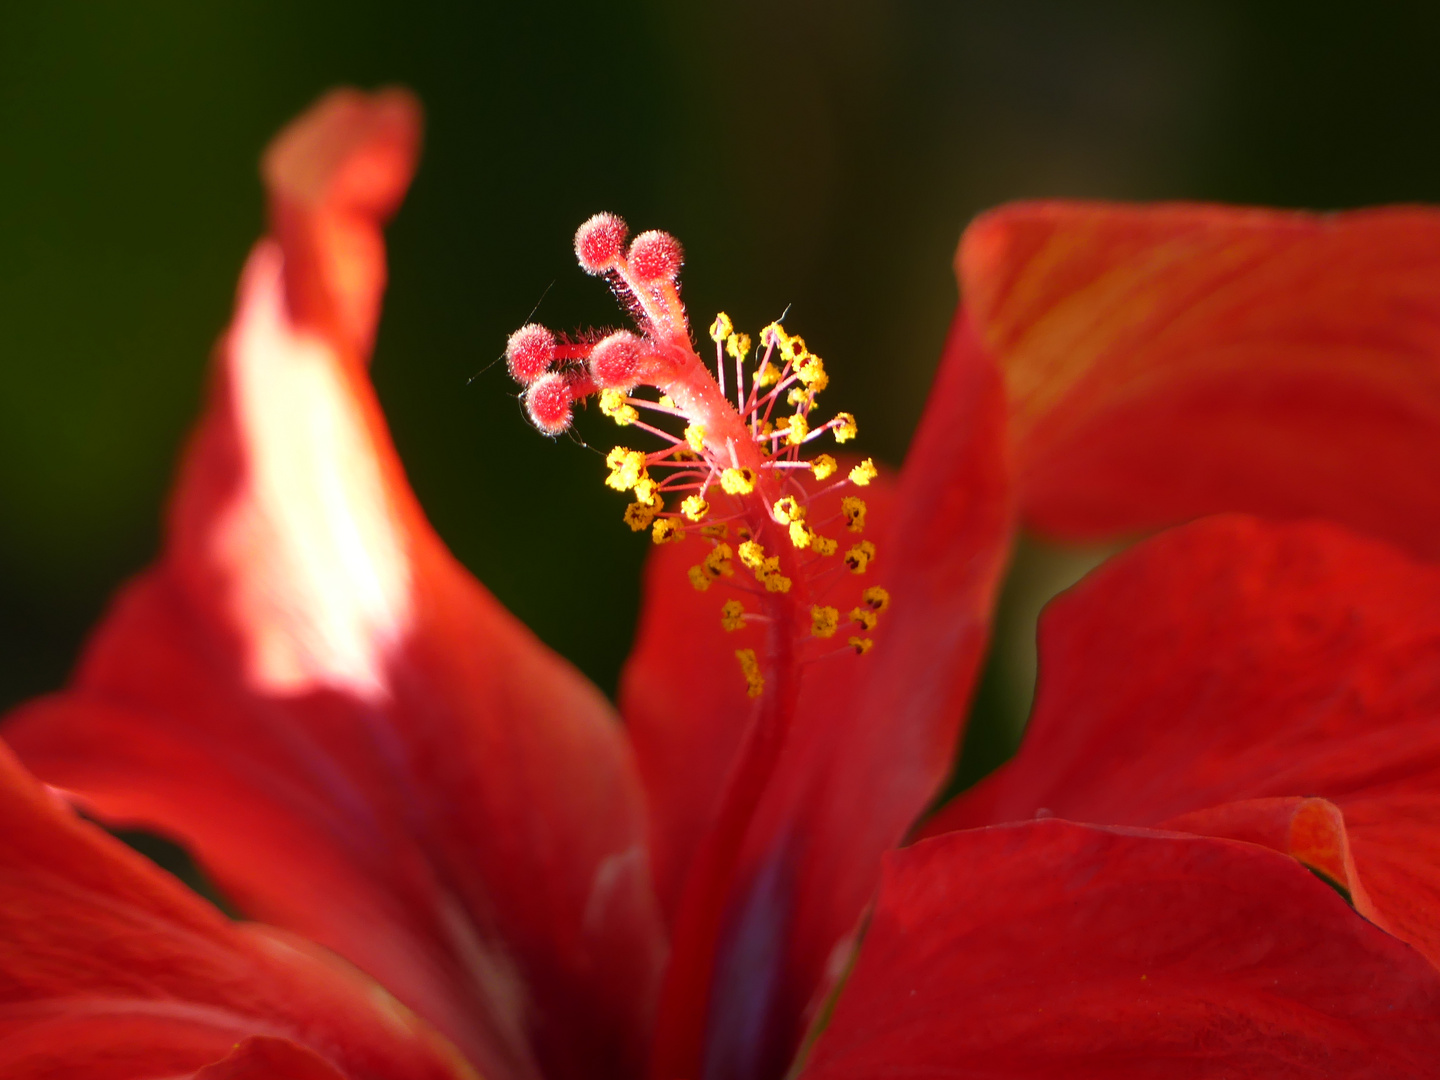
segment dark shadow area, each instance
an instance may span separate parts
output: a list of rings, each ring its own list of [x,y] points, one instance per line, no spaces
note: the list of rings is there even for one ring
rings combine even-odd
[[[576,270],[569,246],[574,225],[603,207],[686,242],[685,292],[698,325],[723,308],[751,332],[783,311],[831,371],[828,404],[860,415],[860,451],[898,464],[917,420],[956,298],[950,262],[963,225],[983,209],[1014,198],[1200,199],[1324,208],[1440,198],[1440,8],[1419,4],[1086,2],[1051,0],[745,0],[723,5],[553,3],[537,5],[250,0],[218,5],[146,0],[123,4],[7,4],[0,16],[0,136],[9,153],[0,182],[0,365],[0,706],[58,687],[114,588],[153,557],[172,466],[198,409],[209,350],[227,320],[239,267],[264,223],[256,160],[270,135],[331,85],[409,84],[427,107],[426,151],[414,188],[389,232],[391,277],[373,375],[410,478],[437,529],[465,564],[536,632],[609,692],[630,644],[646,545],[619,522],[625,501],[603,487],[603,459],[576,439],[545,440],[528,427],[498,358],[507,334],[532,314],[560,330],[623,322],[604,286]],[[1006,637],[986,668],[956,784],[970,783],[1010,753],[1018,735],[1004,682]],[[601,430],[592,414],[577,425],[580,440]]]

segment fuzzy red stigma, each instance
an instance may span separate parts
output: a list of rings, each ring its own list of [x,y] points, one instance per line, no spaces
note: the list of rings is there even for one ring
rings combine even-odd
[[[572,403],[573,399],[569,382],[564,375],[557,373],[547,373],[532,382],[525,396],[525,404],[529,417],[536,427],[547,435],[558,435],[567,430],[572,423]]]
[[[507,365],[512,378],[527,387],[548,370],[556,357],[556,344],[554,336],[546,327],[535,324],[527,324],[512,334],[507,343],[506,352]]]
[[[631,245],[628,254],[629,269],[637,281],[648,284],[664,281],[672,281],[677,277],[683,261],[683,250],[678,240],[670,234],[652,229],[637,236]]]
[[[632,333],[622,330],[614,333],[603,339],[594,346],[589,362],[590,372],[596,384],[603,389],[628,389],[637,383],[640,363],[641,341]]]
[[[575,236],[575,252],[582,269],[593,275],[601,274],[613,268],[620,260],[628,228],[624,220],[616,215],[602,212],[593,216],[580,227]]]

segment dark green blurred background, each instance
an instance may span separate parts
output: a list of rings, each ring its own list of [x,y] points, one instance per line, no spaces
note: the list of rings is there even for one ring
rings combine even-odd
[[[619,524],[623,500],[603,488],[599,458],[566,440],[551,443],[527,429],[502,366],[486,368],[543,296],[538,317],[560,329],[618,320],[606,291],[575,268],[569,245],[574,225],[598,208],[677,233],[687,245],[686,292],[698,324],[722,306],[751,331],[790,305],[789,322],[831,366],[830,404],[860,413],[863,449],[898,463],[914,426],[955,298],[949,260],[963,224],[980,209],[1016,197],[1196,198],[1315,207],[1440,198],[1440,5],[1315,3],[829,2],[439,4],[53,0],[0,7],[0,705],[58,686],[112,589],[151,557],[176,451],[196,412],[208,350],[227,319],[237,272],[262,223],[255,160],[268,137],[329,85],[403,82],[418,91],[429,113],[426,154],[411,196],[391,229],[391,281],[374,373],[406,467],[435,524],[460,557],[545,639],[610,689],[631,636],[644,543]],[[1030,668],[1025,642],[1040,600],[1084,563],[1027,546],[1007,597],[1006,638],[981,699],[992,721],[1020,709]],[[523,527],[494,509],[517,499],[533,510]]]

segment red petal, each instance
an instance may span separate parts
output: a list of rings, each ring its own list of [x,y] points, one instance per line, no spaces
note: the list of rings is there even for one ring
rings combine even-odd
[[[735,636],[722,629],[719,609],[730,593],[721,583],[701,594],[688,584],[687,568],[700,562],[709,547],[696,538],[677,544],[658,545],[646,561],[640,622],[635,643],[622,674],[619,691],[620,708],[634,746],[650,809],[651,848],[657,894],[667,915],[672,917],[696,844],[709,826],[751,710],[744,681],[732,655],[737,646]]]
[[[130,1080],[137,1076],[179,1076],[225,1056],[238,1040],[257,1033],[304,1044],[322,1071],[296,1074],[309,1080],[310,1076],[430,1080],[473,1076],[449,1045],[363,975],[308,946],[255,925],[237,925],[139,856],[76,815],[26,775],[6,749],[0,748],[0,966],[0,1072],[9,1080],[83,1077],[87,1080]]]
[[[797,733],[795,747],[758,818],[750,863],[758,888],[734,934],[740,939],[778,911],[766,894],[777,873],[793,882],[793,894],[779,905],[790,912],[788,993],[801,1016],[813,1011],[865,907],[873,897],[884,853],[900,842],[950,771],[965,710],[988,639],[990,618],[1014,531],[1008,465],[1003,453],[1003,403],[994,364],[977,346],[964,315],[958,315],[920,425],[906,458],[893,517],[876,561],[875,580],[889,589],[893,600],[874,636],[876,645],[858,667],[857,691],[832,707],[826,701]]]
[[[892,593],[868,655],[810,675],[793,728],[750,831],[715,954],[721,965],[709,982],[707,1077],[782,1074],[879,878],[881,854],[899,842],[948,772],[963,711],[986,642],[989,614],[1010,539],[1011,522],[1003,438],[1003,403],[995,367],[977,347],[964,319],[957,317],[924,419],[912,446],[888,522],[878,519],[877,556],[871,578]],[[652,1068],[662,1075],[693,1075],[701,1068],[700,1003],[688,1001],[678,1012],[695,1030],[662,1021]],[[644,626],[658,628],[660,615],[647,614]],[[674,990],[679,958],[666,986]],[[711,730],[726,722],[718,709]]]
[[[856,967],[805,1071],[806,1080],[884,1075],[1083,1078],[1226,1077],[1272,1080],[1291,1077],[1396,1078],[1430,1076],[1440,1055],[1440,975],[1414,951],[1358,918],[1334,892],[1290,860],[1247,843],[1047,821],[951,834],[892,855]]]
[[[1028,522],[1059,537],[1099,537],[1149,528],[1219,511],[1327,517],[1385,536],[1423,554],[1440,554],[1440,488],[1432,465],[1440,456],[1440,213],[1404,208],[1322,215],[1186,205],[1137,207],[1076,203],[1041,203],[1010,206],[979,219],[966,233],[958,259],[965,298],[983,340],[1002,364],[1011,407],[1010,432],[1023,515]]]
[[[663,938],[647,876],[640,788],[623,735],[602,696],[514,620],[449,556],[410,493],[357,350],[371,338],[384,274],[378,221],[398,200],[416,140],[408,98],[342,96],[325,100],[279,140],[267,159],[280,243],[262,241],[246,267],[235,321],[220,350],[212,403],[181,472],[164,559],[124,593],[89,647],[72,691],[25,711],[7,731],[34,770],[109,818],[147,825],[184,839],[248,913],[316,938],[370,972],[454,1039],[490,1077],[603,1074],[638,1059]]]
[[[255,1037],[244,1040],[223,1060],[199,1070],[193,1080],[347,1080],[344,1076],[333,1069],[324,1059],[295,1043],[270,1037]]]
[[[1268,525],[1243,517],[1223,517],[1171,531],[1116,558],[1053,603],[1041,621],[1039,686],[1032,718],[1018,758],[943,811],[926,831],[1029,818],[1042,809],[1073,820],[1140,825],[1156,824],[1227,802],[1298,795],[1324,797],[1341,809],[1359,878],[1387,926],[1440,962],[1440,569],[1414,562],[1388,546],[1324,524]]]
[[[733,654],[736,648],[756,644],[754,633],[724,631],[719,611],[723,603],[736,595],[722,580],[701,594],[688,582],[687,569],[700,562],[710,546],[697,539],[656,546],[646,564],[644,597],[636,641],[622,674],[620,693],[621,711],[636,752],[651,812],[651,842],[657,889],[667,913],[672,914],[697,846],[709,827],[753,708]],[[857,677],[869,666],[869,657],[838,656],[805,672],[802,696],[808,707],[796,726],[829,727],[838,708],[849,707]],[[868,507],[867,534],[874,535],[893,514],[896,478],[886,470],[861,493]],[[841,491],[818,497],[809,510],[812,520],[826,521],[840,514]],[[828,594],[816,600],[846,608],[858,601]],[[840,580],[838,592],[858,593],[856,578]],[[846,542],[855,538],[837,526],[824,529]],[[843,649],[844,632],[833,640]],[[882,534],[877,541],[882,550],[888,545]],[[854,462],[843,461],[842,472]]]

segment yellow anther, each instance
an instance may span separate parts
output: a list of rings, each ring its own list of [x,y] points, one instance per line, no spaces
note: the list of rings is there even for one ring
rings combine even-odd
[[[719,312],[709,329],[709,334],[712,340],[718,343],[730,337],[734,330],[733,324],[727,313]]]
[[[851,496],[847,496],[841,499],[841,510],[846,520],[848,530],[857,533],[862,532],[865,527],[867,511],[867,505],[862,499]]]
[[[633,531],[638,532],[649,528],[656,515],[663,507],[663,500],[657,495],[647,503],[636,502],[629,505],[624,512],[624,521]]]
[[[714,577],[730,577],[734,575],[733,552],[729,544],[721,543],[714,547],[704,560],[704,568]]]
[[[806,549],[810,546],[814,538],[814,533],[803,521],[795,520],[788,525],[789,537],[793,546],[798,549]]]
[[[822,481],[834,474],[838,466],[835,458],[827,454],[821,454],[811,462],[811,469],[816,479]]]
[[[683,500],[680,507],[682,515],[687,519],[693,522],[701,522],[708,513],[709,507],[707,501],[697,494],[692,494]]]
[[[828,386],[828,375],[821,360],[818,356],[808,355],[796,366],[796,375],[799,381],[813,393],[818,393]]]
[[[625,391],[616,389],[605,389],[600,392],[600,407],[602,414],[612,419],[620,426],[626,426],[638,419],[638,412],[626,402],[627,395]]]
[[[705,429],[703,425],[692,425],[685,427],[684,436],[688,448],[698,455],[704,451]]]
[[[730,495],[743,495],[751,493],[754,489],[756,478],[754,472],[748,468],[727,468],[721,472],[720,483],[723,491]]]
[[[872,459],[867,458],[859,464],[852,468],[849,474],[849,480],[857,486],[868,486],[878,475],[878,471],[875,466]]]
[[[763,438],[767,438],[776,432],[776,427],[772,422],[767,419],[761,418],[755,425],[755,432],[758,437]]]
[[[829,556],[834,554],[838,548],[838,543],[834,539],[815,534],[811,536],[810,549],[820,556]]]
[[[768,574],[762,579],[767,591],[773,593],[788,593],[792,585],[792,580],[777,570]]]
[[[618,446],[610,451],[605,461],[611,472],[604,483],[615,490],[622,491],[633,489],[646,471],[646,458],[643,453]],[[641,497],[640,501],[648,503],[648,497]]]
[[[711,577],[702,566],[697,565],[689,568],[687,572],[691,584],[698,591],[704,592],[709,588],[711,581]]]
[[[832,430],[837,443],[844,443],[856,437],[858,430],[857,424],[853,415],[848,413],[839,413],[831,423]]]
[[[788,341],[788,336],[781,325],[777,322],[772,322],[761,329],[759,336],[761,345],[767,347],[781,346]]]
[[[685,529],[678,521],[672,518],[662,518],[655,521],[652,531],[652,539],[655,544],[678,542],[685,538]]]
[[[773,364],[766,364],[755,373],[754,380],[754,386],[758,388],[765,388],[776,384],[779,380],[779,369]]]
[[[809,355],[808,349],[803,338],[798,335],[790,335],[784,344],[789,348],[788,358],[798,362],[803,362]]]
[[[871,586],[862,591],[863,602],[875,612],[883,612],[890,604],[890,595],[886,589],[878,586]]]
[[[736,650],[735,655],[740,664],[741,670],[747,684],[747,696],[754,698],[760,696],[764,689],[764,678],[760,671],[754,650],[750,649]]]
[[[837,608],[817,605],[812,607],[812,634],[818,638],[830,638],[836,633],[839,623],[839,614]]]
[[[787,418],[788,422],[785,427],[787,444],[798,445],[802,444],[809,432],[808,418],[802,413],[797,413]]]
[[[700,531],[703,536],[713,539],[723,539],[727,537],[729,532],[728,525],[721,523],[703,526]]]
[[[738,525],[736,531],[737,539],[742,542],[751,540],[753,537],[752,531],[745,525]]]
[[[760,568],[765,561],[764,548],[760,543],[753,541],[746,541],[740,544],[738,551],[741,562],[748,568],[755,570]]]
[[[634,486],[634,492],[638,501],[648,503],[653,500],[658,490],[658,484],[646,474],[642,474]]]
[[[662,394],[657,401],[657,405],[663,408],[671,409],[675,408],[674,400],[668,395]]]
[[[733,632],[741,629],[745,626],[743,605],[738,600],[730,600],[725,602],[721,609],[721,623],[724,630]]]
[[[876,613],[864,607],[856,607],[849,612],[849,617],[851,621],[865,631],[873,630],[878,621],[878,617]]]
[[[741,333],[731,335],[726,343],[726,351],[734,360],[743,362],[750,351],[752,342],[749,335]]]
[[[844,558],[846,564],[854,574],[861,574],[865,572],[869,563],[875,556],[875,546],[871,541],[865,540],[851,547],[847,552]]]
[[[793,496],[786,496],[777,500],[773,505],[772,510],[775,521],[782,525],[788,525],[793,521],[804,520],[806,509]]]
[[[848,644],[854,647],[857,655],[863,655],[870,650],[873,645],[873,641],[868,638],[862,638],[857,636],[853,636],[848,639]]]
[[[786,397],[787,403],[792,406],[797,406],[806,405],[807,407],[813,405],[813,399],[811,391],[802,386],[797,386],[791,388]]]

